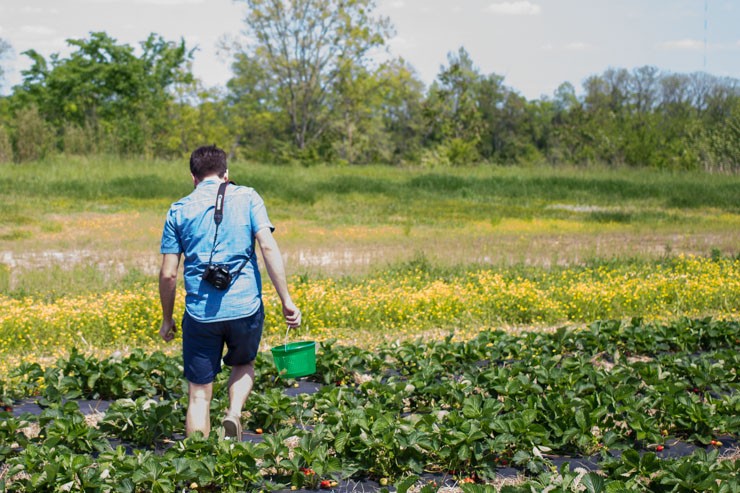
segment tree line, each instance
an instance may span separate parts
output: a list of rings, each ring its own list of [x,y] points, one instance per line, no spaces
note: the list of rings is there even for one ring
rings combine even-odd
[[[655,67],[613,68],[586,78],[580,91],[565,81],[552,96],[529,101],[504,83],[502,75],[481,73],[464,47],[450,54],[432,84],[427,88],[407,61],[380,53],[394,31],[389,19],[374,14],[373,0],[241,0],[247,7],[244,30],[249,43],[227,47],[232,58],[232,77],[223,88],[205,88],[191,73],[194,49],[152,34],[137,47],[119,43],[104,32],[94,32],[86,39],[67,40],[74,51],[66,58],[53,53],[47,60],[33,49],[23,53],[33,62],[9,95],[0,99],[0,162],[39,160],[50,154],[87,155],[108,154],[165,158],[182,157],[199,144],[214,143],[228,149],[232,156],[265,162],[335,162],[351,164],[382,163],[394,165],[452,166],[483,163],[501,164],[524,163],[629,166],[733,172],[740,170],[740,80],[700,73],[681,74],[664,72]],[[0,59],[11,47],[0,39]]]

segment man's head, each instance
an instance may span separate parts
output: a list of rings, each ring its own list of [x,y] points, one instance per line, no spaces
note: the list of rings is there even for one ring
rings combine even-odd
[[[190,170],[193,177],[199,181],[209,176],[216,175],[221,179],[227,174],[227,160],[226,153],[214,145],[211,146],[202,146],[193,151],[190,158]]]

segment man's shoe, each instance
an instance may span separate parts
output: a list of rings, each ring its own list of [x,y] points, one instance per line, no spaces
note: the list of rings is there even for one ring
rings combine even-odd
[[[237,441],[241,441],[242,435],[242,427],[239,419],[232,416],[226,416],[223,420],[222,425],[224,429],[224,435],[226,439],[236,439]]]

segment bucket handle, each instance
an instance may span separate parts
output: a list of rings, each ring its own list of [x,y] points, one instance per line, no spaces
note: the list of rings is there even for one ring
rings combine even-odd
[[[285,340],[284,347],[284,351],[287,351],[288,337],[289,332],[290,328],[289,326],[286,330]]]

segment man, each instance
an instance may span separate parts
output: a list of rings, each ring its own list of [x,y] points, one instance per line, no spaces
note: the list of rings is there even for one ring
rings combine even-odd
[[[215,376],[221,371],[223,345],[228,349],[222,361],[232,369],[228,382],[229,408],[222,422],[225,437],[240,439],[242,430],[240,418],[243,406],[252,389],[254,377],[254,361],[257,355],[264,321],[260,274],[255,253],[255,239],[259,246],[268,274],[282,303],[282,312],[289,328],[299,327],[302,315],[292,300],[288,290],[283,262],[278,246],[272,235],[274,228],[269,219],[262,198],[251,188],[229,184],[226,153],[214,145],[197,148],[190,157],[190,168],[195,190],[171,206],[166,219],[161,240],[162,264],[159,279],[159,287],[163,318],[159,335],[166,341],[172,340],[176,329],[173,312],[180,259],[184,255],[184,281],[186,292],[186,304],[182,322],[184,373],[188,382],[189,402],[186,417],[186,434],[190,436],[197,431],[208,437],[210,430],[210,404]],[[214,283],[212,276],[204,276],[208,265],[221,266],[231,279],[226,278]],[[215,214],[218,196],[223,207],[221,222],[217,224]],[[221,183],[226,187],[221,196]]]

